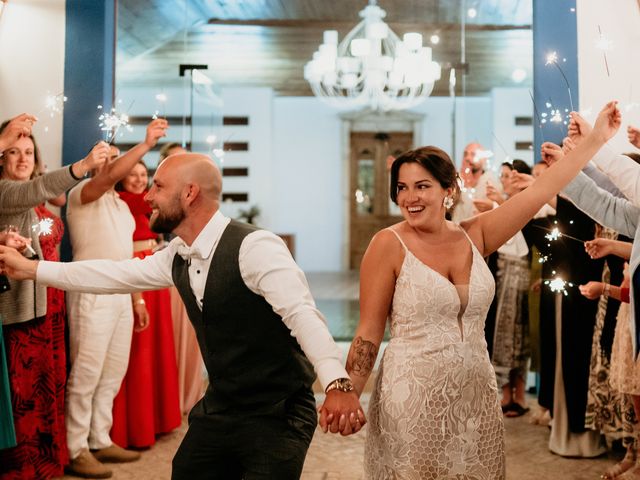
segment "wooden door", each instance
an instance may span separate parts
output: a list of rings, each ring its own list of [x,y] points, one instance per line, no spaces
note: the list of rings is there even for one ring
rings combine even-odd
[[[389,192],[389,172],[387,164],[387,157],[391,155],[395,157],[412,148],[413,138],[412,133],[404,132],[352,132],[351,137],[350,181],[350,268],[355,269],[359,268],[363,255],[373,235],[378,231],[402,220],[398,207],[390,201]]]

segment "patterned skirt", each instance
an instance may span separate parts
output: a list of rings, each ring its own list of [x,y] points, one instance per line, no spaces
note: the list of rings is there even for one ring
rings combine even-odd
[[[601,432],[612,439],[622,438],[625,444],[632,441],[634,434],[635,415],[632,402],[624,390],[629,379],[632,383],[634,378],[633,357],[631,352],[625,353],[623,346],[627,340],[631,349],[631,338],[628,332],[629,328],[628,321],[620,321],[621,317],[628,319],[628,305],[623,303],[620,307],[610,362],[601,344],[608,302],[608,297],[601,296],[598,304],[593,339],[586,412],[585,417],[585,428]],[[609,282],[609,270],[606,264],[603,273],[603,282]],[[623,323],[627,328],[627,336],[624,335]]]
[[[528,258],[499,254],[498,264],[496,298],[497,302],[495,328],[493,342],[492,363],[496,372],[498,388],[508,384],[513,376],[519,376],[526,379],[527,365],[530,355],[528,328],[528,293],[530,277],[530,264]]]
[[[2,330],[1,318],[0,321],[0,449],[3,449],[16,446],[16,440],[13,417],[13,411],[11,401],[9,379]]]
[[[63,475],[63,466],[68,463],[68,456],[64,418],[64,393],[66,378],[66,360],[64,334],[65,319],[64,292],[48,287],[47,292],[47,315],[27,322],[3,326],[4,333],[17,446],[0,451],[0,475],[1,479],[46,479]]]

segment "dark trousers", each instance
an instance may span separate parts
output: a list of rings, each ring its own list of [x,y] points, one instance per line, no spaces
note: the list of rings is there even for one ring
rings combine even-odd
[[[256,411],[207,413],[204,408],[202,399],[189,414],[189,428],[172,462],[172,480],[212,480],[216,479],[239,480],[275,479],[280,480],[299,479],[307,451],[317,424],[317,415],[314,396],[310,389],[304,388],[291,397],[276,404]]]

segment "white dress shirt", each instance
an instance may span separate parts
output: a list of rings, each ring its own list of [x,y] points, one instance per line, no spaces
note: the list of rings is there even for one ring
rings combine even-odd
[[[611,181],[615,184],[625,197],[635,205],[640,207],[640,165],[628,156],[621,154],[617,154],[610,146],[605,144],[595,156],[591,160],[596,166],[600,170],[609,177]]]
[[[304,275],[293,259],[282,239],[269,231],[259,230],[246,235],[241,245],[239,255],[239,266],[241,275],[247,287],[253,292],[265,298],[289,329],[314,367],[323,388],[336,378],[349,378],[342,364],[342,354],[330,334],[323,316],[317,309]],[[99,260],[65,263],[40,261],[37,270],[37,281],[60,289],[108,294],[159,289],[173,285],[172,264],[176,253],[187,258],[190,284],[198,305],[201,309],[207,275],[216,248],[222,235],[230,220],[218,211],[212,217],[189,248],[180,237],[173,239],[166,248],[142,259],[135,258],[121,261]]]

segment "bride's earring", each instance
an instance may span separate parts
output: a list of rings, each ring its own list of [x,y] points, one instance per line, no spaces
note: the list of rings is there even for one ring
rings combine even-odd
[[[450,209],[453,206],[454,202],[453,197],[451,196],[445,196],[444,200],[443,201],[443,205],[446,209]]]

